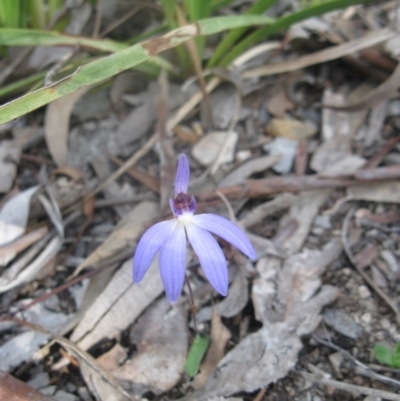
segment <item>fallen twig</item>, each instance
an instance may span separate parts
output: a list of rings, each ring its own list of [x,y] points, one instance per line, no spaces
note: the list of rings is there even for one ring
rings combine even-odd
[[[370,367],[364,364],[353,357],[350,353],[338,346],[329,341],[326,341],[313,333],[312,337],[315,341],[334,350],[339,352],[347,358],[356,366],[363,370],[363,374],[373,379],[400,387],[400,381],[391,378],[377,373]]]
[[[309,380],[332,387],[336,389],[342,390],[357,394],[370,395],[384,399],[398,401],[400,400],[400,395],[389,392],[368,387],[360,386],[334,380],[324,378],[319,375],[314,375],[304,372],[297,372],[305,379]]]
[[[356,173],[356,178],[341,178],[329,177],[323,178],[318,175],[303,175],[301,176],[293,175],[250,180],[243,184],[218,189],[221,193],[229,198],[239,198],[245,196],[251,198],[260,198],[284,192],[294,192],[321,189],[328,189],[370,184],[393,179],[400,178],[400,165],[385,167],[371,169],[361,170]],[[200,193],[195,195],[198,201],[208,201],[217,199],[215,191]]]

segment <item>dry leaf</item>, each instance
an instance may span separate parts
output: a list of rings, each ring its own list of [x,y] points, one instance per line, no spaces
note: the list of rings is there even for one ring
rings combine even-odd
[[[273,165],[273,170],[281,174],[287,174],[291,171],[296,154],[298,142],[293,140],[287,139],[282,137],[278,137],[268,144],[264,145],[264,149],[272,155],[277,156],[277,155],[281,156],[281,160]]]
[[[229,288],[228,295],[223,300],[219,302],[217,306],[217,310],[219,315],[226,318],[230,318],[235,316],[241,312],[246,305],[248,301],[249,294],[248,293],[248,281],[245,272],[243,268],[239,268],[239,269],[234,279],[232,284]],[[211,320],[214,308],[210,307],[204,307],[197,313],[196,318],[199,323],[204,321]]]
[[[114,377],[134,394],[141,395],[146,392],[150,391],[157,395],[169,390],[179,381],[183,372],[187,354],[188,338],[186,315],[180,307],[172,307],[167,299],[162,299],[148,310],[133,329],[131,335],[131,342],[136,344],[138,352],[122,366],[114,372]]]
[[[199,163],[205,166],[209,166],[219,159],[219,164],[228,163],[234,161],[234,155],[235,147],[239,137],[237,133],[232,131],[233,132],[213,132],[206,135],[197,143],[192,147],[192,155]]]
[[[138,401],[138,399],[130,395],[123,390],[108,373],[101,369],[93,357],[78,347],[72,342],[61,336],[54,336],[56,341],[70,352],[74,358],[78,360],[83,378],[97,401]]]
[[[68,140],[70,116],[76,102],[92,88],[91,85],[80,89],[72,93],[50,103],[47,109],[45,117],[45,135],[47,146],[52,157],[58,166],[62,166],[67,164],[68,150]]]
[[[397,181],[390,181],[390,182],[371,184],[360,185],[347,188],[347,194],[348,200],[359,200],[376,202],[399,203],[400,201],[400,183]]]
[[[8,140],[4,140],[0,142],[0,193],[4,193],[8,192],[11,188],[17,171],[17,167],[19,163],[20,155],[20,147],[13,141]]]
[[[392,38],[396,35],[395,33],[386,29],[383,29],[379,31],[375,31],[361,38],[320,51],[289,61],[285,60],[284,62],[276,63],[269,63],[268,65],[247,70],[242,73],[242,78],[245,79],[283,73],[298,70],[306,67],[342,57],[373,46]]]
[[[332,190],[317,190],[313,191],[306,191],[299,194],[290,209],[288,219],[294,219],[297,223],[297,228],[293,235],[283,243],[283,247],[289,255],[296,253],[300,250],[309,233],[312,223],[320,208],[327,199],[331,191]]]
[[[273,118],[269,123],[266,128],[266,133],[272,136],[280,137],[295,141],[305,139],[311,137],[315,135],[317,131],[317,126],[313,123],[308,121],[302,122],[297,120]]]
[[[158,270],[158,261],[156,257],[141,284],[132,284],[132,261],[128,260],[115,274],[110,281],[108,285],[88,309],[71,336],[71,340],[77,343],[83,349],[87,349],[101,340],[105,338],[113,338],[128,327],[163,291],[163,287]]]
[[[245,182],[252,174],[265,171],[276,163],[281,159],[281,155],[273,155],[269,156],[265,156],[253,159],[243,164],[234,170],[230,173],[219,183],[219,187],[223,187],[236,185]]]
[[[150,224],[152,220],[158,215],[158,205],[153,202],[142,202],[137,206],[127,215],[122,219],[112,233],[108,237],[95,251],[90,254],[80,266],[78,266],[73,275],[76,275],[85,268],[117,254],[128,247],[132,247],[145,227]]]
[[[358,170],[362,168],[366,164],[367,160],[357,155],[348,155],[335,162],[329,165],[319,173],[321,177],[332,177],[351,176]]]
[[[280,118],[284,118],[288,110],[292,110],[295,106],[288,98],[285,91],[281,90],[270,98],[267,103],[267,108],[269,113],[275,116]]]
[[[214,371],[219,362],[224,355],[225,348],[227,343],[231,337],[231,333],[222,322],[217,308],[214,308],[212,317],[210,338],[211,336],[211,342],[204,361],[201,365],[199,374],[195,378],[191,386],[196,390],[202,387],[207,379]]]
[[[39,188],[39,186],[35,186],[18,194],[7,201],[0,212],[0,245],[8,244],[17,238],[25,231],[28,220],[30,207],[30,202],[32,197]],[[1,260],[0,265],[4,265],[14,258],[15,254],[6,256],[6,258]]]
[[[274,258],[263,258],[258,262],[257,267],[260,277],[256,279],[253,288],[253,300],[256,310],[256,315],[263,323],[263,328],[257,332],[249,335],[243,340],[221,360],[212,376],[208,379],[204,387],[186,399],[200,401],[216,396],[226,396],[243,391],[251,392],[268,385],[287,375],[288,371],[295,366],[298,353],[302,347],[300,336],[310,333],[315,329],[321,319],[320,312],[323,306],[333,301],[338,296],[338,290],[334,287],[327,285],[321,287],[321,276],[328,265],[338,257],[342,249],[340,241],[334,240],[325,246],[322,251],[306,250],[287,259],[281,268],[281,260]],[[267,281],[269,287],[264,287]]]
[[[64,232],[62,218],[60,211],[57,204],[50,195],[50,200],[42,194],[38,194],[38,198],[53,224],[55,229],[56,233],[50,233],[46,235],[26,252],[10,266],[5,270],[0,278],[0,293],[7,291],[17,286],[38,278],[40,271],[51,261],[61,248],[64,240]],[[24,219],[28,217],[23,214],[15,219],[24,225]],[[27,197],[21,199],[23,205],[29,201],[29,192]],[[34,187],[31,191],[34,192],[38,189]],[[10,215],[10,218],[15,218],[15,216]]]

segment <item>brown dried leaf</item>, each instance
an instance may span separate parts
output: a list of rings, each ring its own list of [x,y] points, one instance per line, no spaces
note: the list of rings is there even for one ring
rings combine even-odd
[[[127,215],[121,220],[114,230],[108,237],[95,251],[90,254],[80,266],[78,266],[74,273],[74,276],[87,267],[115,255],[128,247],[133,247],[133,245],[143,231],[144,227],[150,223],[152,219],[158,215],[158,207],[156,203],[152,202],[142,202],[137,206]]]
[[[20,155],[20,147],[13,141],[8,140],[4,140],[0,142],[0,193],[4,193],[8,192],[11,188],[17,171],[17,167],[19,163]]]
[[[225,347],[231,337],[231,333],[222,322],[217,308],[214,308],[211,325],[211,342],[204,361],[201,365],[201,371],[195,378],[191,386],[196,390],[201,388],[209,377],[213,372],[224,355]]]
[[[246,162],[230,173],[219,183],[219,188],[223,187],[236,185],[245,182],[252,174],[264,171],[272,166],[281,159],[281,155],[272,155],[256,158]]]
[[[362,185],[355,186],[347,188],[347,195],[349,200],[359,200],[376,202],[395,203],[400,203],[400,183],[397,181],[388,181],[390,182],[379,183],[373,184],[373,183]]]
[[[182,308],[172,307],[166,299],[162,299],[148,310],[133,329],[130,340],[137,346],[138,352],[122,366],[114,372],[114,377],[133,393],[140,395],[150,390],[157,395],[169,390],[179,381],[183,372],[187,354],[188,338],[186,315]]]
[[[67,164],[68,150],[68,142],[69,124],[70,116],[76,102],[90,90],[93,86],[86,86],[72,93],[54,101],[47,107],[45,118],[45,135],[47,146],[52,157],[58,166],[62,166]]]
[[[81,349],[72,342],[61,336],[55,336],[55,340],[58,342],[71,353],[74,358],[78,360],[80,369],[83,377],[87,385],[95,397],[97,401],[137,401],[138,399],[130,395],[122,389],[114,379],[98,365],[95,359],[89,354]]]
[[[321,276],[329,264],[338,257],[342,249],[340,241],[334,240],[320,251],[306,249],[301,253],[293,255],[284,262],[281,269],[281,260],[273,257],[263,258],[258,262],[257,267],[260,277],[255,280],[252,296],[257,318],[263,322],[263,328],[245,338],[219,362],[214,374],[209,378],[203,388],[192,395],[187,399],[202,401],[215,396],[226,396],[243,391],[250,392],[268,385],[287,375],[288,371],[295,366],[297,355],[303,346],[299,337],[313,331],[319,323],[321,309],[336,298],[339,291],[334,287],[327,285],[321,287]]]
[[[247,70],[242,75],[243,80],[256,77],[265,76],[298,70],[306,67],[342,57],[373,46],[389,39],[395,36],[395,33],[385,29],[369,34],[361,38],[320,51],[314,53],[297,59],[276,63],[269,63],[268,65]]]
[[[282,137],[291,140],[299,140],[308,138],[315,135],[317,131],[317,128],[315,124],[311,122],[302,122],[297,120],[287,119],[283,119],[273,118],[266,127],[266,131],[269,135],[277,137]]]
[[[289,255],[291,255],[299,251],[303,245],[309,233],[312,223],[320,208],[327,199],[331,191],[329,190],[316,190],[314,191],[306,191],[299,194],[292,205],[288,216],[288,220],[294,219],[293,220],[297,221],[297,228],[293,235],[286,240],[283,244],[283,247]]]

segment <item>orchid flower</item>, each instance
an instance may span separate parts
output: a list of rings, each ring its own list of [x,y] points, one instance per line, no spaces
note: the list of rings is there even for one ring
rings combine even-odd
[[[160,273],[167,297],[172,304],[179,298],[184,283],[186,264],[186,237],[188,239],[198,257],[201,266],[208,280],[219,294],[226,296],[228,291],[228,273],[226,260],[220,246],[211,234],[215,234],[233,245],[252,260],[256,259],[256,254],[250,241],[242,230],[224,217],[208,213],[204,214],[194,215],[196,204],[194,196],[187,193],[190,177],[189,163],[185,154],[180,154],[175,181],[175,194],[174,199],[170,199],[170,206],[175,218],[171,220],[157,223],[148,229],[141,238],[137,246],[133,262],[133,278],[135,283],[141,282],[158,250],[159,252],[159,265]]]

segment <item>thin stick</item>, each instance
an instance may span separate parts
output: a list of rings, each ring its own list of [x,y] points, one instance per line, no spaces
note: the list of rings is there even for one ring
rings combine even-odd
[[[382,382],[387,383],[400,387],[400,381],[391,378],[377,373],[370,367],[364,364],[355,358],[348,352],[330,341],[326,341],[314,334],[312,334],[312,338],[317,342],[330,348],[340,352],[343,355],[350,360],[353,364],[357,366],[363,370],[365,375],[371,378]]]
[[[318,376],[303,372],[298,372],[304,379],[313,381],[317,383],[332,387],[336,389],[342,390],[357,394],[370,395],[384,399],[396,401],[400,401],[400,395],[395,394],[390,392],[380,390],[368,387],[354,385],[343,382],[338,381],[324,378],[319,375]]]
[[[194,301],[194,297],[191,285],[188,277],[186,273],[185,274],[185,280],[189,290],[190,300],[190,304],[193,321],[194,329],[194,330],[197,334],[198,330],[197,321],[196,316],[197,308]]]
[[[102,16],[102,0],[97,0],[97,8],[96,13],[95,22],[92,34],[92,37],[95,38],[99,37],[99,32],[101,24]]]
[[[347,239],[347,235],[349,223],[355,212],[355,208],[353,206],[346,215],[342,226],[341,235],[341,239],[343,247],[348,258],[357,271],[366,282],[381,298],[392,310],[395,313],[397,322],[400,323],[400,315],[399,311],[396,306],[387,295],[378,287],[377,287],[373,281],[368,275],[357,263],[352,253]]]

